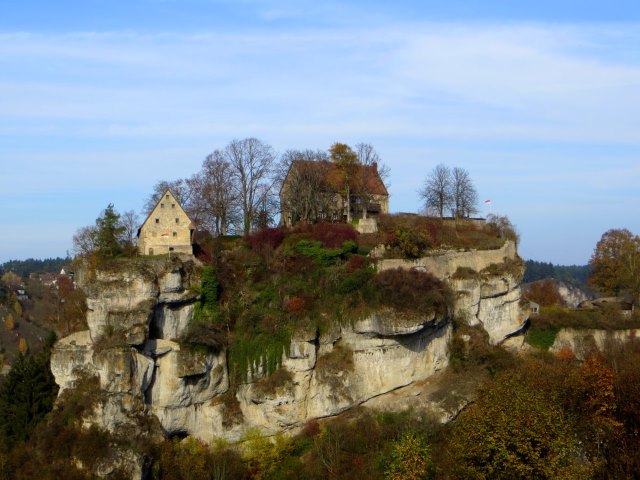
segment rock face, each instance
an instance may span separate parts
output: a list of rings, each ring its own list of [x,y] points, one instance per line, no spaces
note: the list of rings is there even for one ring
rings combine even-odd
[[[99,384],[96,406],[86,420],[113,431],[136,427],[141,418],[150,417],[158,421],[166,435],[193,435],[208,442],[215,437],[237,440],[250,428],[257,428],[269,435],[285,430],[301,428],[307,420],[334,415],[375,398],[380,402],[384,396],[395,390],[427,379],[448,366],[448,344],[451,337],[453,315],[484,327],[495,344],[519,331],[526,312],[520,309],[519,275],[494,268],[516,258],[515,245],[509,244],[497,251],[444,253],[413,262],[380,260],[377,268],[418,268],[430,271],[449,281],[458,296],[454,311],[442,316],[396,318],[394,311],[384,310],[335,328],[331,332],[299,331],[293,334],[288,354],[284,354],[276,383],[253,377],[231,392],[225,351],[200,351],[183,347],[177,341],[191,321],[197,296],[192,286],[199,284],[198,266],[192,257],[165,259],[146,258],[133,268],[98,271],[84,287],[88,297],[88,331],[76,333],[59,341],[52,355],[52,370],[62,391],[76,387],[84,377],[97,377]],[[468,278],[459,278],[459,267],[465,267]]]
[[[550,352],[557,353],[564,349],[570,350],[578,359],[582,360],[590,351],[604,351],[612,346],[612,344],[627,342],[638,337],[640,330],[636,329],[614,330],[584,329],[563,328],[557,334],[553,344],[549,349]]]
[[[529,312],[520,305],[521,293],[521,282],[524,268],[520,263],[514,243],[508,240],[501,249],[485,251],[436,252],[427,257],[414,260],[391,259],[378,261],[378,271],[396,268],[414,269],[429,272],[438,278],[447,280],[457,296],[454,312],[455,316],[473,326],[480,324],[488,332],[491,343],[498,344],[520,333],[524,328]]]

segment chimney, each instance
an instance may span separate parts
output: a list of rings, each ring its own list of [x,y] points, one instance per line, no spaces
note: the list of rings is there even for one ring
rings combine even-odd
[[[372,166],[377,173],[378,167],[378,166],[377,162],[373,162],[372,165]]]

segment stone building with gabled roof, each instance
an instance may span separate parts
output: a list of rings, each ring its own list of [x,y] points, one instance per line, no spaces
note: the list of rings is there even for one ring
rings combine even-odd
[[[189,217],[171,191],[167,190],[158,201],[138,231],[137,235],[138,239],[137,244],[139,255],[153,255],[166,254],[172,252],[193,254],[193,234],[195,229]]]
[[[307,200],[322,204],[310,206],[307,210],[314,212],[315,220],[332,221],[346,221],[350,219],[374,217],[389,212],[389,195],[386,187],[379,173],[377,164],[365,165],[357,164],[352,167],[350,178],[346,177],[344,173],[333,161],[294,160],[291,164],[283,182],[280,192],[281,214],[281,220],[284,225],[290,226],[303,219],[289,207],[292,202],[298,206]],[[296,184],[301,177],[314,177],[314,189],[308,199],[296,192]],[[347,185],[349,189],[349,199],[344,196]]]

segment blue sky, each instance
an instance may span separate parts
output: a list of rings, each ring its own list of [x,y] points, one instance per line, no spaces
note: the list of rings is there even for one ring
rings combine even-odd
[[[492,199],[492,213],[508,214],[520,232],[522,257],[565,264],[585,264],[604,230],[625,227],[640,234],[640,2],[560,1],[393,2],[168,0],[128,1],[49,1],[5,2],[0,17],[0,188],[2,234],[0,260],[65,255],[76,228],[92,223],[109,202],[119,210],[140,209],[156,181],[191,176],[208,153],[235,138],[259,137],[281,152],[290,148],[327,148],[336,141],[373,144],[391,169],[391,208],[395,211],[419,211],[418,188],[438,162],[469,170],[482,199]]]

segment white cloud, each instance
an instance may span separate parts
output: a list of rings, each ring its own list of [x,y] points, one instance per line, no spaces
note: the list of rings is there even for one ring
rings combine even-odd
[[[217,31],[186,35],[125,32],[52,34],[0,33],[0,136],[9,141],[0,146],[0,165],[11,194],[55,191],[56,185],[88,183],[82,188],[102,190],[117,186],[148,188],[155,179],[146,178],[151,165],[160,165],[167,178],[191,175],[206,153],[234,138],[255,135],[273,143],[276,148],[325,148],[334,141],[372,141],[392,168],[393,209],[416,210],[418,184],[433,165],[442,161],[467,167],[477,181],[482,196],[502,192],[512,211],[534,215],[549,208],[530,206],[543,184],[546,188],[587,189],[577,221],[588,222],[584,213],[606,196],[608,208],[622,210],[630,197],[615,197],[616,187],[629,188],[638,178],[640,56],[637,24],[574,26],[531,24],[389,23],[385,25],[291,29],[277,33]],[[295,4],[286,1],[267,15],[296,15]]]

